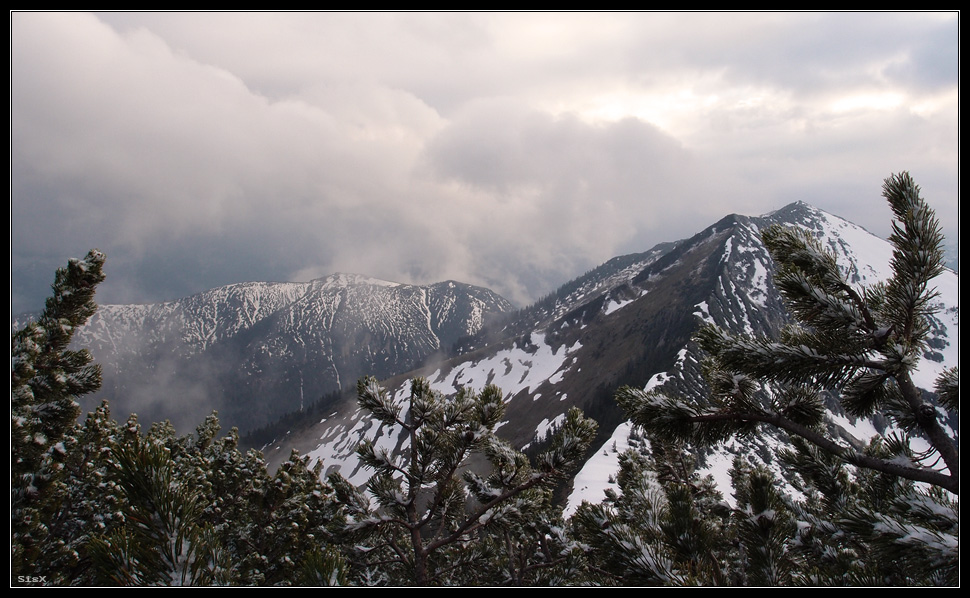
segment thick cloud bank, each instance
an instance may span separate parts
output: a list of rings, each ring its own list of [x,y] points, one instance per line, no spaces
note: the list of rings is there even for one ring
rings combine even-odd
[[[342,270],[416,284],[451,278],[487,286],[523,305],[612,256],[687,236],[728,213],[762,214],[795,200],[806,201],[886,235],[890,214],[879,194],[883,177],[909,169],[943,219],[952,244],[957,238],[958,24],[956,13],[604,13],[366,13],[86,13],[14,12],[11,16],[11,295],[13,312],[40,308],[56,267],[96,246],[108,254],[107,277],[97,300],[112,303],[168,300],[234,281],[306,280]]]

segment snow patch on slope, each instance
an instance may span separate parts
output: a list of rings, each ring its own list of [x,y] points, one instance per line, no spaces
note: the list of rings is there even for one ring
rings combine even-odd
[[[545,382],[557,380],[565,366],[571,362],[570,355],[581,347],[580,343],[555,348],[547,344],[543,333],[537,332],[531,335],[527,347],[511,347],[486,358],[462,365],[446,373],[439,369],[427,377],[431,388],[445,395],[453,394],[463,386],[478,390],[489,384],[495,384],[503,390],[506,401],[523,390],[534,388]],[[353,424],[348,428],[345,422],[338,422],[335,429],[326,428],[320,435],[320,441],[316,448],[308,453],[311,461],[321,460],[325,471],[337,470],[352,483],[358,485],[365,483],[372,472],[360,466],[355,450],[358,443],[365,439],[372,439],[378,449],[384,448],[393,453],[407,447],[399,437],[358,409],[351,418]],[[410,394],[410,384],[404,384],[394,392],[394,401],[405,405]],[[537,437],[542,439],[547,431],[560,422],[562,416],[546,421],[537,430]]]
[[[507,400],[524,389],[533,389],[548,381],[554,383],[560,379],[561,371],[569,362],[569,356],[581,347],[578,341],[571,346],[554,348],[545,342],[545,334],[541,332],[532,332],[529,344],[526,348],[517,346],[499,351],[492,356],[468,363],[446,373],[438,370],[429,377],[432,388],[444,394],[452,393],[463,386],[478,389],[490,384],[496,385],[502,389]]]
[[[612,478],[619,468],[619,456],[629,448],[629,438],[634,426],[629,421],[618,425],[611,437],[585,464],[573,480],[573,489],[568,498],[564,513],[565,517],[569,518],[584,501],[596,504],[602,502],[608,489],[618,490],[618,486]]]

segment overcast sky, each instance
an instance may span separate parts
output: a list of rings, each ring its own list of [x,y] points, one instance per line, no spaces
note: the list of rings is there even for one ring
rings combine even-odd
[[[908,169],[939,216],[951,245],[958,235],[958,14],[953,12],[863,13],[66,13],[11,13],[11,311],[40,309],[56,268],[96,247],[107,253],[107,280],[97,292],[100,303],[152,302],[180,298],[213,287],[244,281],[304,281],[338,272],[354,272],[400,282],[426,283],[450,279],[489,286],[521,307],[609,258],[689,236],[730,213],[760,215],[801,199],[887,237],[891,213],[880,193],[884,177]]]

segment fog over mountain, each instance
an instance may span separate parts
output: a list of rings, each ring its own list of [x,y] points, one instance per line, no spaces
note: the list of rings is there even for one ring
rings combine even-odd
[[[700,353],[690,338],[701,322],[710,322],[734,333],[775,336],[790,319],[772,282],[773,263],[760,238],[760,231],[774,223],[811,230],[836,256],[852,285],[870,285],[888,277],[891,245],[854,224],[800,202],[761,217],[729,215],[685,241],[660,245],[650,251],[615,258],[565,285],[544,300],[496,320],[460,345],[461,355],[385,380],[388,390],[402,401],[407,395],[411,376],[425,376],[434,388],[448,395],[464,385],[478,390],[487,384],[500,385],[506,396],[506,415],[497,432],[522,450],[537,448],[570,407],[578,407],[601,424],[598,448],[573,485],[570,509],[585,497],[598,503],[616,468],[616,457],[627,445],[631,429],[612,396],[621,385],[656,388],[688,396],[703,396],[705,385],[699,371]],[[368,437],[389,450],[400,450],[397,437],[378,427],[359,410],[352,390],[314,417],[294,418],[275,430],[276,438],[266,449],[271,462],[287,457],[294,447],[355,482],[363,482],[369,472],[360,468],[354,449],[359,441]],[[932,320],[932,333],[915,380],[921,388],[931,389],[943,367],[958,364],[958,277],[948,270],[935,281],[940,292],[939,310]],[[785,435],[774,430],[744,443],[733,441],[715,451],[699,455],[701,470],[714,475],[723,491],[729,495],[728,468],[736,454],[781,472],[774,454]],[[844,413],[837,401],[830,401],[827,421],[833,435],[859,445],[888,430],[885,418],[851,418]],[[959,427],[953,414],[944,416],[953,431]]]
[[[453,281],[424,286],[400,284],[356,274],[336,274],[306,283],[246,283],[217,288],[179,300],[156,304],[104,305],[75,336],[74,345],[88,348],[104,370],[103,390],[86,400],[88,409],[107,398],[119,418],[135,411],[143,421],[171,420],[179,430],[189,430],[215,409],[226,427],[237,426],[243,433],[268,424],[282,415],[317,403],[325,396],[352,385],[363,375],[389,376],[415,368],[438,353],[447,352],[460,339],[478,332],[491,317],[512,310],[508,302],[489,290]]]
[[[11,313],[40,310],[55,268],[95,247],[109,255],[99,301],[112,304],[161,303],[236,283],[277,280],[306,282],[344,271],[420,286],[451,279],[489,288],[522,308],[610,258],[690,235],[727,212],[761,214],[798,199],[845,217],[885,239],[890,216],[877,190],[887,173],[909,170],[939,213],[948,238],[958,238],[959,12],[387,12],[89,12],[13,11],[10,20]]]
[[[354,450],[358,442],[368,437],[395,451],[398,443],[359,410],[354,392],[361,376],[377,376],[399,400],[408,394],[410,378],[421,375],[443,394],[495,384],[505,392],[506,414],[498,433],[523,450],[537,449],[570,407],[578,407],[601,424],[597,450],[574,483],[571,508],[584,498],[599,501],[632,431],[613,398],[617,388],[626,385],[700,397],[706,393],[699,367],[701,356],[690,337],[704,321],[734,333],[775,336],[790,319],[772,280],[773,263],[759,235],[766,226],[779,224],[807,229],[835,254],[851,285],[871,285],[888,277],[891,245],[857,225],[798,201],[761,217],[728,215],[689,238],[609,260],[526,308],[517,309],[491,290],[451,280],[424,286],[391,282],[357,274],[335,274],[306,283],[252,282],[221,287],[175,301],[155,304],[104,305],[75,336],[74,346],[88,348],[105,370],[102,391],[84,399],[85,412],[107,398],[117,418],[136,411],[143,423],[168,419],[181,431],[188,431],[215,409],[225,427],[239,426],[248,445],[264,448],[271,464],[287,457],[293,448],[358,483],[364,479]],[[948,269],[934,281],[940,294],[928,344],[914,382],[928,391],[944,367],[958,364],[958,274]],[[700,466],[728,489],[727,469],[736,454],[776,469],[774,454],[783,436],[775,432],[699,455]],[[864,444],[872,434],[888,432],[885,418],[849,418],[833,400],[827,417],[834,436]],[[957,419],[945,413],[946,422],[956,431]]]

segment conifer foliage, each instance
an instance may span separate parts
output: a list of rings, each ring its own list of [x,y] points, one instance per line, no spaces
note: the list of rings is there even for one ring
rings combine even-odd
[[[71,351],[68,347],[75,330],[86,322],[96,309],[93,298],[97,285],[104,280],[103,266],[106,255],[94,249],[83,259],[71,259],[66,268],[58,269],[52,288],[53,292],[39,318],[12,335],[11,360],[11,461],[12,579],[38,577],[36,566],[51,558],[49,523],[57,512],[67,444],[81,410],[77,398],[100,389],[101,371],[87,350]]]
[[[609,489],[605,501],[598,504],[583,503],[571,519],[573,532],[585,548],[593,583],[605,585],[657,586],[662,585],[734,585],[733,568],[726,565],[732,545],[727,530],[730,511],[710,477],[702,477],[696,472],[694,460],[679,443],[649,442],[635,434],[631,439],[631,447],[620,456],[620,470],[615,475],[618,491]]]
[[[912,375],[924,350],[937,295],[931,281],[943,270],[942,238],[938,221],[907,172],[886,178],[882,192],[893,212],[891,278],[865,289],[852,286],[832,255],[812,236],[799,230],[772,227],[763,232],[763,239],[776,263],[775,283],[797,323],[784,330],[779,339],[734,335],[708,324],[694,338],[710,357],[704,369],[710,393],[707,397],[680,397],[626,387],[617,392],[618,402],[655,442],[712,446],[728,439],[760,433],[761,426],[771,426],[786,433],[792,444],[781,456],[806,496],[802,502],[780,496],[767,472],[749,471],[739,462],[733,472],[738,505],[732,534],[721,540],[741,546],[739,583],[771,584],[896,585],[956,583],[957,578],[959,459],[957,437],[941,424],[947,411],[958,412],[958,370],[946,370],[937,382],[938,402],[915,386]],[[828,435],[824,423],[823,393],[835,393],[846,413],[858,417],[882,414],[894,425],[894,431],[860,448]],[[916,438],[929,448],[917,450]]]
[[[329,488],[320,480],[320,469],[308,467],[308,459],[295,454],[271,476],[259,451],[240,452],[236,429],[220,439],[218,419],[214,413],[199,425],[194,435],[179,436],[168,422],[155,423],[144,434],[134,414],[121,426],[112,418],[105,402],[78,425],[79,398],[100,388],[100,370],[86,350],[68,349],[73,333],[95,312],[94,289],[103,279],[104,254],[93,250],[82,260],[73,259],[56,274],[53,293],[40,317],[12,335],[11,444],[11,585],[28,585],[338,585],[344,582],[345,561],[330,542],[342,516]]]
[[[365,487],[377,504],[371,505],[368,497],[337,475],[330,476],[343,505],[354,505],[348,530],[357,549],[354,558],[363,583],[453,585],[499,578],[521,582],[522,573],[561,565],[570,552],[542,521],[551,523],[544,509],[552,486],[579,464],[594,436],[597,425],[576,410],[570,411],[553,436],[550,446],[534,463],[493,433],[504,412],[502,390],[490,385],[479,392],[463,390],[453,397],[445,397],[420,378],[412,379],[410,396],[403,401],[395,399],[371,377],[358,383],[358,402],[389,430],[393,439],[403,434],[403,450],[396,455],[368,440],[357,448],[361,463],[375,471]],[[468,466],[474,455],[484,459],[491,470],[483,474]],[[534,516],[539,524],[530,528],[522,522]],[[553,552],[539,548],[543,544],[558,544]],[[528,546],[523,560],[522,543]],[[496,551],[505,554],[494,559]],[[501,537],[487,537],[494,532]]]
[[[808,233],[775,227],[762,233],[776,265],[775,282],[796,321],[777,338],[751,338],[704,326],[694,338],[708,356],[703,368],[707,393],[689,398],[623,387],[615,397],[637,428],[604,502],[582,504],[568,520],[552,498],[586,457],[598,426],[575,408],[565,414],[537,457],[531,459],[495,434],[504,416],[504,392],[492,385],[446,397],[422,377],[411,380],[410,393],[391,394],[373,377],[358,381],[358,404],[372,416],[375,433],[357,447],[358,460],[373,475],[359,488],[336,472],[321,480],[322,468],[295,452],[273,474],[258,450],[241,451],[236,429],[222,436],[215,412],[188,435],[179,436],[169,422],[156,422],[144,432],[135,414],[119,425],[104,402],[80,423],[78,398],[100,388],[100,370],[86,350],[69,350],[72,333],[94,313],[93,290],[103,279],[104,255],[95,250],[59,271],[41,318],[12,335],[11,442],[11,585],[456,585],[722,585],[955,585],[959,583],[959,458],[957,437],[940,423],[959,409],[959,371],[945,370],[931,395],[915,387],[912,374],[925,348],[936,296],[931,281],[942,271],[941,228],[909,174],[888,177],[882,190],[894,214],[892,276],[887,282],[860,289],[852,285],[829,253]],[[697,448],[762,433],[770,425],[790,441],[776,456],[787,479],[737,458],[730,471],[734,500],[725,501],[712,477],[698,475]],[[836,396],[847,414],[860,417],[882,414],[893,426],[863,446],[827,435],[823,396]]]
[[[762,235],[777,265],[775,282],[798,324],[787,329],[780,339],[738,337],[708,324],[697,334],[698,343],[712,356],[710,405],[697,406],[681,399],[659,396],[627,387],[617,397],[637,423],[666,436],[711,443],[753,430],[759,423],[776,426],[858,466],[959,492],[959,459],[957,443],[940,424],[940,414],[913,383],[912,374],[925,347],[928,330],[927,316],[934,312],[936,292],[930,283],[944,269],[940,225],[907,172],[886,179],[882,190],[894,214],[892,276],[887,282],[858,290],[849,284],[832,254],[825,251],[815,238],[797,230],[772,227]],[[925,439],[946,466],[946,472],[925,466],[910,449],[911,459],[879,458],[833,441],[818,428],[823,410],[820,393],[831,388],[839,392],[844,410],[855,417],[884,413],[906,434],[902,442],[908,446],[911,434]],[[766,406],[757,398],[762,382],[771,384],[771,402]],[[942,386],[957,384],[953,371],[940,380]]]
[[[95,536],[88,547],[92,564],[90,576],[99,585],[151,586],[156,585],[202,586],[219,585],[300,585],[305,575],[340,584],[342,561],[320,559],[321,555],[333,553],[328,543],[337,513],[329,491],[320,481],[320,470],[307,467],[308,459],[294,455],[271,477],[258,451],[239,452],[236,430],[219,439],[219,422],[214,413],[201,424],[194,435],[179,437],[168,423],[155,424],[143,435],[135,417],[128,418],[120,438],[112,447],[113,466],[109,476],[121,491],[124,520],[110,532]]]

